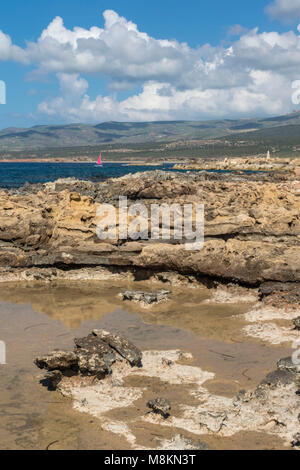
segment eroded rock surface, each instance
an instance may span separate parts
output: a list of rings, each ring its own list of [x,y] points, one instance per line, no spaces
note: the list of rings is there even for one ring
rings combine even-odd
[[[64,351],[55,351],[47,355],[36,358],[34,362],[40,369],[47,369],[48,371],[52,371],[56,370],[63,371],[70,369],[72,369],[78,365],[78,360],[76,355],[74,352]]]
[[[104,330],[93,329],[93,335],[109,345],[109,347],[116,351],[122,357],[127,360],[130,364],[132,366],[142,367],[142,354],[140,350],[132,343],[120,336],[115,334],[110,333]]]
[[[61,379],[58,388],[64,395],[73,397],[75,409],[100,419],[101,426],[104,430],[121,435],[136,449],[145,448],[138,445],[135,433],[136,427],[144,427],[147,423],[174,428],[191,433],[195,436],[208,435],[223,437],[228,437],[240,432],[261,432],[281,438],[289,447],[298,447],[300,405],[299,394],[299,372],[294,366],[290,357],[279,360],[277,370],[269,373],[254,390],[241,390],[233,399],[209,393],[204,384],[216,376],[197,367],[180,363],[186,355],[179,351],[143,351],[143,368],[132,364],[132,356],[128,352],[132,345],[118,336],[102,330],[95,330],[90,336],[75,340],[76,347],[73,354],[60,351],[55,359],[55,353],[36,360],[38,366],[49,370],[46,375],[54,388]],[[147,405],[153,412],[146,412],[138,403],[151,389],[153,381],[160,380],[169,390],[178,389],[178,385],[185,387],[183,395],[177,395],[177,402],[171,416],[169,400],[161,397],[148,401]],[[177,434],[174,438],[161,440],[158,449],[203,448],[202,442],[189,441]],[[83,349],[91,362],[95,361],[96,367],[80,369],[80,355]],[[102,372],[104,363],[106,367],[106,373],[100,377],[98,373],[98,360]],[[72,365],[71,371],[63,369],[69,360]],[[123,412],[118,419],[118,410],[128,408],[128,414]],[[105,364],[104,356],[108,354],[109,362]],[[74,368],[75,356],[77,361],[77,374]],[[93,381],[89,374],[101,380]],[[62,369],[52,370],[56,366]],[[112,416],[107,413],[115,411]],[[125,352],[121,351],[125,344]],[[124,421],[125,416],[129,417]]]
[[[138,366],[142,366],[142,355],[141,351],[125,339],[116,334],[111,334],[102,330],[96,330],[85,338],[74,338],[75,346],[74,351],[54,351],[47,355],[36,358],[34,362],[40,369],[45,369],[48,371],[45,375],[44,380],[48,381],[51,387],[55,389],[62,380],[64,376],[76,375],[93,376],[98,379],[101,379],[112,372],[111,367],[117,360],[119,355],[132,366],[134,365]]]
[[[100,183],[72,181],[51,183],[14,190],[0,192],[0,228],[0,280],[15,280],[14,273],[23,279],[28,279],[35,268],[34,276],[43,280],[52,280],[63,271],[65,276],[72,276],[77,269],[106,267],[114,269],[150,270],[154,272],[173,272],[205,279],[218,279],[225,283],[231,281],[254,286],[269,282],[298,284],[300,280],[300,252],[299,248],[300,226],[300,179],[283,179],[253,174],[252,176],[207,174],[180,174],[157,171],[125,176]],[[149,241],[145,240],[98,240],[96,229],[99,219],[96,214],[99,204],[112,203],[118,209],[119,196],[128,196],[128,206],[141,201],[149,210],[150,221],[150,205],[164,203],[194,204],[203,203],[205,207],[205,243],[202,250],[191,252],[185,249],[185,240],[175,240],[172,226],[170,240]],[[88,276],[93,275],[87,270],[81,274]],[[293,291],[287,295],[299,295]]]

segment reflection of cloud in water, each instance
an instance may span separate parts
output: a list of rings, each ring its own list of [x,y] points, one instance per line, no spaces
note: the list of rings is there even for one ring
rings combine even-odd
[[[154,305],[150,308],[145,310],[140,305],[133,302],[123,301],[118,297],[119,293],[127,289],[136,290],[143,290],[147,292],[158,290],[163,285],[144,282],[135,283],[131,282],[119,282],[116,287],[109,281],[100,282],[77,282],[59,283],[48,285],[41,285],[19,284],[17,289],[9,285],[0,291],[0,300],[21,304],[29,303],[35,311],[45,314],[53,319],[61,321],[68,329],[78,329],[80,325],[90,320],[99,320],[105,315],[112,313],[118,308],[140,316],[145,323],[169,326],[173,328],[179,328],[209,338],[217,338],[226,341],[232,341],[233,336],[236,337],[237,331],[241,331],[244,321],[238,315],[246,312],[249,306],[242,304],[231,305],[212,303],[206,305],[205,300],[210,296],[210,292],[205,288],[191,289],[184,287],[171,287],[172,292],[169,301]],[[234,315],[234,319],[228,320]]]

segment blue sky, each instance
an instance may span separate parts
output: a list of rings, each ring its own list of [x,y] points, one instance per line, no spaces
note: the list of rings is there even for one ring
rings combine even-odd
[[[135,0],[124,1],[68,0],[12,0],[1,5],[0,26],[0,80],[5,81],[7,88],[7,100],[5,105],[0,105],[0,128],[29,126],[46,123],[99,122],[108,120],[205,119],[267,115],[289,112],[295,107],[290,99],[292,82],[300,78],[300,51],[299,32],[296,28],[300,22],[300,0],[254,0],[250,2],[215,0],[209,2],[196,0],[153,0],[147,3]],[[73,31],[73,27],[81,27],[79,34]],[[55,17],[61,17],[52,25]],[[108,11],[104,20],[104,11]]]

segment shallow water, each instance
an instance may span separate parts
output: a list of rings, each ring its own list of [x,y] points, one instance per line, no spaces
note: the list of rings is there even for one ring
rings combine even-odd
[[[281,347],[275,347],[244,337],[241,331],[245,321],[238,316],[251,307],[246,304],[238,305],[203,303],[210,295],[207,289],[194,289],[172,288],[171,300],[148,309],[143,309],[139,305],[121,301],[117,294],[121,291],[130,288],[138,289],[149,288],[146,283],[118,283],[117,287],[106,281],[101,283],[76,283],[43,285],[2,285],[0,293],[0,340],[5,341],[7,346],[7,364],[0,366],[1,387],[0,392],[0,449],[44,449],[48,447],[58,449],[128,449],[130,444],[115,434],[101,430],[101,421],[73,410],[71,401],[63,397],[57,392],[50,392],[39,384],[39,371],[33,364],[33,359],[38,355],[57,348],[72,348],[74,337],[87,334],[94,328],[104,328],[111,331],[118,331],[144,350],[154,349],[158,350],[179,349],[192,353],[195,359],[193,365],[198,365],[204,370],[215,372],[216,377],[204,385],[208,390],[219,395],[232,396],[240,389],[255,387],[267,373],[274,369],[277,360],[288,355],[290,351]],[[263,445],[259,435],[237,436],[229,439],[208,437],[202,440],[210,443],[213,448],[262,448],[280,447],[281,443],[264,435]],[[170,429],[162,430],[149,425],[136,431],[140,442],[149,447],[153,436],[163,432],[164,437],[174,435]],[[150,385],[155,395],[164,389],[163,384],[153,380]],[[175,408],[177,399],[185,390],[172,391],[170,397]],[[146,404],[138,403],[137,407],[143,408]]]

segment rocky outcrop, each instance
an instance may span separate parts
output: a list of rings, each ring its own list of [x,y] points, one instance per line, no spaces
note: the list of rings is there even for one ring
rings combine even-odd
[[[174,166],[175,169],[186,170],[196,169],[209,170],[216,170],[214,169],[225,171],[227,170],[232,171],[260,171],[283,172],[290,175],[299,176],[300,164],[300,158],[273,158],[269,155],[265,156],[260,156],[248,158],[235,158],[215,159],[200,159],[192,163],[178,164]]]
[[[48,371],[45,375],[43,380],[49,383],[51,388],[56,389],[64,376],[78,375],[94,377],[99,380],[112,372],[111,367],[117,360],[120,356],[132,366],[142,367],[142,354],[137,347],[122,337],[116,334],[112,334],[103,330],[96,330],[85,338],[75,338],[74,342],[75,346],[74,351],[54,351],[49,354],[36,358],[34,362],[37,367]]]
[[[129,269],[134,272],[142,270],[175,272],[202,279],[216,279],[226,283],[231,281],[249,285],[259,285],[266,282],[299,283],[300,279],[300,180],[271,180],[268,176],[254,175],[249,176],[209,174],[180,174],[157,171],[130,175],[100,183],[69,181],[61,181],[23,188],[9,192],[5,191],[0,192],[0,280],[16,279],[11,274],[17,273],[26,278],[25,273],[36,269],[35,275],[43,280],[44,272],[47,268],[47,280],[54,279],[59,270],[70,273],[83,268]],[[108,203],[115,205],[118,214],[118,196],[127,196],[129,205],[141,201],[149,210],[152,203],[205,204],[205,243],[203,249],[198,251],[187,251],[185,245],[185,240],[177,241],[171,225],[171,240],[146,240],[116,239],[100,241],[95,231],[99,220],[96,214],[99,204]]]

